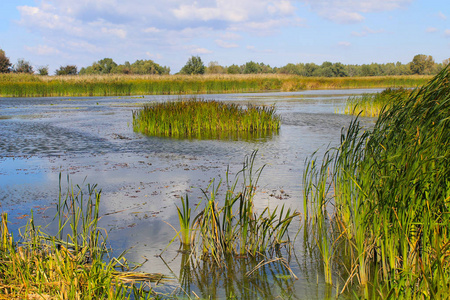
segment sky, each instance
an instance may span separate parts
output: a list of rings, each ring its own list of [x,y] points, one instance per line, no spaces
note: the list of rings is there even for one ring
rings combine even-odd
[[[233,64],[242,65],[249,61],[261,62],[277,68],[290,63],[312,63],[320,64],[326,61],[348,64],[363,64],[396,62],[409,63],[417,53],[430,55],[439,63],[450,57],[450,5],[448,0],[199,0],[195,1],[177,0],[0,0],[0,47],[13,64],[22,59],[29,61],[36,68],[48,65],[51,75],[60,66],[75,65],[80,69],[104,58],[112,58],[116,63],[133,62],[138,59],[150,59],[163,66],[171,67],[171,74],[178,72],[191,56],[200,56],[205,65],[212,61],[224,66]]]

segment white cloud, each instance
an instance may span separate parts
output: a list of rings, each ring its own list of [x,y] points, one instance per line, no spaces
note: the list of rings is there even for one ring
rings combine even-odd
[[[199,48],[192,49],[191,52],[193,54],[210,54],[214,52],[205,48],[197,47]]]
[[[163,57],[162,55],[158,54],[153,54],[149,52],[146,52],[146,54],[149,58],[154,59],[162,59]]]
[[[39,55],[56,55],[61,53],[58,49],[44,45],[40,45],[33,47],[25,46],[25,49],[30,52]]]
[[[338,43],[338,46],[344,47],[348,47],[351,46],[351,43],[347,41],[342,41]]]
[[[146,33],[159,33],[163,30],[161,30],[155,27],[150,27],[143,29],[143,32]]]
[[[102,33],[107,34],[108,34],[119,37],[120,38],[125,39],[127,35],[127,33],[126,31],[122,29],[112,28],[102,27],[101,30]]]
[[[426,32],[431,33],[437,32],[439,30],[437,28],[433,27],[428,27],[426,30]]]
[[[252,52],[259,53],[271,53],[275,52],[271,49],[260,49],[252,45],[250,45],[246,47],[246,49]]]
[[[352,34],[353,36],[362,37],[366,36],[370,34],[375,34],[384,33],[385,31],[386,30],[382,29],[375,30],[368,27],[364,27],[364,29],[362,31],[358,32],[352,32]]]
[[[405,7],[414,0],[299,0],[310,5],[311,9],[323,17],[334,22],[341,23],[354,23],[363,21],[365,19],[363,14],[375,12],[388,11]]]
[[[450,37],[450,29],[446,29],[444,32],[444,34],[446,37]]]
[[[439,18],[443,20],[447,20],[447,16],[441,12],[439,12],[438,15]]]
[[[239,47],[239,45],[235,43],[231,43],[218,39],[214,41],[216,42],[216,43],[219,47],[226,48],[235,48]]]

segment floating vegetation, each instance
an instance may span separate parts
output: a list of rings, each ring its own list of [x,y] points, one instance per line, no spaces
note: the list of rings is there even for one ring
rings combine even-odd
[[[347,99],[346,106],[344,112],[346,114],[359,115],[369,117],[378,117],[382,111],[390,107],[394,102],[399,101],[399,98],[406,98],[410,93],[412,91],[404,88],[388,88],[380,93],[372,94],[364,94],[360,96],[352,96]]]
[[[188,198],[182,198],[182,209],[178,208],[181,229],[179,233],[182,244],[195,255],[199,255],[203,260],[208,259],[221,266],[230,257],[251,257],[264,256],[279,251],[283,245],[289,245],[289,239],[287,235],[288,229],[293,220],[299,213],[283,207],[279,210],[277,208],[272,211],[266,208],[259,215],[254,210],[253,200],[259,178],[264,167],[254,171],[254,162],[257,152],[255,151],[245,159],[242,170],[236,176],[235,181],[229,181],[227,172],[226,181],[227,185],[222,207],[220,206],[218,196],[222,181],[215,186],[216,181],[212,180],[207,190],[203,191],[205,197],[204,202],[204,208],[192,219]],[[240,183],[241,188],[237,189]]]
[[[150,282],[165,280],[163,275],[157,274],[150,274],[135,272],[129,266],[123,254],[118,257],[109,257],[110,250],[106,241],[107,237],[106,232],[98,227],[100,195],[95,186],[87,185],[87,194],[79,186],[69,189],[65,197],[60,193],[55,219],[58,224],[57,233],[53,235],[45,232],[43,228],[35,225],[33,214],[25,227],[20,233],[20,239],[16,240],[8,227],[8,215],[4,212],[1,217],[0,232],[0,299],[128,299],[132,297],[136,299],[154,299]]]
[[[360,295],[365,298],[434,299],[448,299],[450,288],[450,86],[450,68],[447,67],[428,83],[404,97],[398,97],[380,116],[372,130],[368,131],[360,126],[359,122],[353,121],[342,135],[340,147],[328,149],[321,164],[316,164],[314,157],[308,160],[304,180],[304,204],[307,215],[308,229],[313,237],[309,241],[316,244],[321,256],[328,283],[332,283],[332,274],[347,279],[343,291],[355,286],[360,288]],[[345,266],[338,269],[337,265]]]
[[[227,138],[231,136],[267,134],[278,132],[280,125],[280,117],[276,115],[274,106],[257,106],[248,104],[246,108],[236,104],[213,101],[200,100],[196,98],[191,98],[187,100],[149,104],[145,105],[143,109],[133,112],[133,130],[151,136],[157,136],[181,138]]]

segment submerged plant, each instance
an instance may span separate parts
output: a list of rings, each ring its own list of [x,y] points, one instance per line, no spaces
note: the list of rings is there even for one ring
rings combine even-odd
[[[308,162],[304,188],[308,190],[305,206],[312,217],[320,220],[324,208],[333,208],[327,223],[333,261],[346,264],[347,281],[344,288],[355,284],[361,287],[365,298],[426,298],[441,299],[448,298],[450,287],[450,94],[450,68],[447,67],[426,85],[398,98],[381,114],[372,130],[365,129],[355,120],[342,135],[340,147],[329,149],[319,171],[315,171],[314,160]],[[312,229],[316,237],[324,233],[320,229]],[[323,253],[322,257],[324,262],[330,257]],[[331,192],[323,193],[324,187]]]
[[[199,100],[195,97],[187,100],[181,100],[173,102],[165,102],[145,105],[143,109],[133,112],[133,125],[134,131],[153,136],[177,137],[214,138],[226,138],[231,134],[249,133],[256,134],[278,132],[280,125],[280,117],[276,115],[274,106],[256,106],[248,104],[246,108],[236,104],[213,101]]]

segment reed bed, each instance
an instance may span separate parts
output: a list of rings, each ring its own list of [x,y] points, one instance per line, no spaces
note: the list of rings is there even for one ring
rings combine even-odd
[[[54,219],[57,223],[57,234],[49,234],[41,227],[35,225],[33,214],[27,224],[20,232],[18,240],[9,230],[7,213],[1,215],[0,233],[0,299],[131,299],[152,299],[156,296],[152,292],[149,282],[164,279],[162,275],[156,274],[148,274],[130,271],[129,266],[123,254],[117,257],[109,257],[110,249],[106,241],[107,237],[106,232],[98,227],[100,195],[95,186],[87,185],[87,195],[79,186],[69,189],[66,196],[60,195],[57,206],[57,213]]]
[[[248,104],[246,108],[236,104],[213,101],[208,101],[195,98],[184,100],[174,101],[144,105],[143,109],[133,112],[133,125],[134,131],[153,136],[159,136],[181,138],[227,138],[231,135],[248,134],[260,134],[278,132],[280,125],[280,117],[276,115],[274,106],[256,106]]]
[[[394,102],[399,101],[399,98],[406,98],[410,93],[412,91],[404,88],[388,88],[380,93],[372,94],[364,94],[361,96],[352,96],[347,99],[346,106],[344,110],[345,114],[359,115],[367,117],[378,117],[381,113],[383,111],[391,106]]]
[[[338,89],[396,87],[416,87],[423,84],[431,78],[430,76],[394,76],[372,77],[351,77],[337,78],[315,77],[304,77],[292,75],[274,74],[228,75],[199,75],[195,76],[181,75],[105,75],[45,76],[14,74],[0,74],[0,97],[36,97],[67,96],[71,97],[84,96],[109,96],[191,94],[222,93],[235,93],[269,91],[295,91],[309,89]]]
[[[188,197],[182,199],[182,208],[178,208],[180,223],[180,230],[178,235],[185,250],[191,251],[192,255],[201,258],[205,261],[209,260],[219,266],[225,266],[227,260],[231,257],[265,257],[278,252],[282,246],[289,245],[288,229],[295,217],[299,216],[299,213],[285,208],[270,210],[266,208],[259,215],[254,210],[253,201],[258,181],[264,166],[254,171],[254,162],[257,151],[245,158],[242,169],[236,176],[235,181],[230,181],[227,170],[226,181],[226,192],[223,200],[219,201],[218,196],[222,181],[217,184],[212,180],[208,188],[203,190],[204,198],[204,208],[200,210],[195,217],[191,217],[191,211]],[[240,184],[241,188],[237,189]]]
[[[450,70],[448,66],[424,86],[413,91],[407,96],[398,98],[390,107],[381,113],[373,129],[369,131],[361,126],[357,120],[353,121],[342,135],[340,146],[328,150],[321,164],[317,164],[314,156],[308,160],[304,180],[305,191],[304,200],[305,211],[308,215],[306,224],[321,255],[325,274],[329,274],[327,280],[331,285],[334,275],[346,278],[344,290],[355,286],[359,287],[359,297],[367,299],[390,298],[409,299],[448,299],[450,295],[450,93]],[[337,264],[345,266],[337,270]]]

